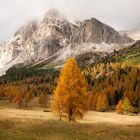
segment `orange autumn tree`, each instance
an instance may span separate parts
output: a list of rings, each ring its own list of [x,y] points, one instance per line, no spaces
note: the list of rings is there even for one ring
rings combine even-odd
[[[52,100],[51,105],[53,111],[58,113],[60,117],[60,121],[62,116],[63,117],[68,118],[69,121],[74,121],[77,119],[82,118],[87,109],[87,84],[84,76],[81,72],[76,61],[72,58],[69,58],[62,69],[60,75],[56,89]]]
[[[47,94],[42,94],[44,93],[40,94],[39,99],[38,98],[39,102],[40,105],[42,105],[40,106],[45,108],[47,104]]]
[[[3,86],[0,86],[0,101],[4,95],[4,90]]]
[[[116,110],[115,111],[120,114],[123,113],[123,108],[122,107],[123,103],[122,100],[119,100],[117,107],[116,105]]]
[[[17,86],[11,86],[7,88],[7,91],[6,96],[8,96],[11,101],[15,106],[16,107],[21,109],[23,105],[23,94],[21,92],[20,88]]]
[[[104,112],[105,111],[109,109],[109,104],[107,98],[105,94],[101,93],[98,98],[97,100],[96,109],[98,111]]]
[[[28,107],[28,103],[33,99],[33,93],[29,90],[27,91],[26,92],[24,96],[25,104],[26,107]]]

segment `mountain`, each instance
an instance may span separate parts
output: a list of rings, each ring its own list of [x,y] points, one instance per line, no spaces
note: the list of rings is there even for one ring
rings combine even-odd
[[[135,40],[140,40],[140,22],[134,29],[130,30],[124,30],[118,32],[122,35],[126,35]]]
[[[41,22],[33,21],[29,22],[28,24],[23,26],[17,31],[12,39],[8,43],[0,45],[0,75],[4,74],[9,68],[14,66],[17,67],[22,67],[28,65],[36,65],[45,62],[47,67],[58,66],[62,65],[65,60],[69,57],[72,56],[78,59],[82,57],[90,57],[91,61],[95,61],[96,57],[99,56],[104,57],[105,53],[108,53],[116,49],[121,45],[132,43],[133,41],[132,39],[126,36],[121,35],[115,30],[111,27],[105,24],[94,18],[93,18],[79,22],[72,22],[61,16],[57,10],[51,9],[45,14]]]

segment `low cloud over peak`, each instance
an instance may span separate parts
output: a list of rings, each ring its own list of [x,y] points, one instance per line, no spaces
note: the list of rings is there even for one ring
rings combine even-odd
[[[66,17],[69,19],[74,20],[81,20],[93,17],[95,17],[100,20],[110,25],[119,30],[124,29],[130,29],[135,27],[140,21],[140,1],[138,0],[4,0],[0,0],[0,41],[6,41],[10,38],[11,38],[14,33],[21,26],[30,20],[35,18],[36,19],[40,20],[47,11],[51,8],[55,8],[59,11]]]

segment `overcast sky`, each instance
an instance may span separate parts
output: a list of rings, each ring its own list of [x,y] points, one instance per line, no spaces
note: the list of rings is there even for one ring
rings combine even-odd
[[[55,8],[65,15],[67,18],[75,20],[82,20],[88,18],[95,17],[105,23],[110,25],[116,29],[118,30],[123,29],[130,29],[134,27],[139,23],[140,23],[140,0],[0,0],[0,42],[9,40],[13,35],[16,30],[22,25],[29,21],[30,20],[36,19],[40,20],[43,15],[47,10],[51,8]]]

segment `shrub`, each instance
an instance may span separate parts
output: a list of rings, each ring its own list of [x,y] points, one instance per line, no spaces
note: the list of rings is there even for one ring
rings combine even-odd
[[[122,107],[123,111],[128,112],[132,112],[132,108],[133,109],[128,98],[126,96],[125,99],[124,99]]]

